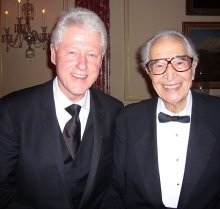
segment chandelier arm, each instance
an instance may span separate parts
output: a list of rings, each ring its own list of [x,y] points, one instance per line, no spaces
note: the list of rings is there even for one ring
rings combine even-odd
[[[36,47],[34,48],[41,48],[43,44],[42,42],[40,42],[32,44]]]
[[[4,29],[5,35],[4,33],[1,37],[1,43],[5,43],[7,52],[9,51],[9,47],[14,48],[22,48],[22,44],[24,40],[27,42],[28,47],[25,53],[26,53],[26,57],[30,60],[34,57],[35,53],[34,54],[34,49],[31,47],[33,46],[36,48],[40,48],[45,49],[50,38],[50,35],[46,32],[47,28],[44,23],[42,27],[41,26],[42,31],[38,33],[36,30],[32,30],[31,27],[31,22],[34,18],[34,8],[33,4],[29,3],[29,0],[26,0],[26,4],[25,2],[22,6],[21,14],[19,9],[19,14],[17,18],[17,22],[15,25],[14,34],[15,32],[15,38],[11,37],[13,36],[10,32],[10,28],[6,23]],[[21,22],[24,21],[24,23]]]
[[[16,38],[15,36],[14,40],[12,40],[12,36],[11,35],[7,36],[6,40],[6,44],[11,47],[14,48],[21,48],[22,46],[23,39],[21,35],[22,34],[16,34]]]
[[[47,34],[48,33],[44,33],[38,34],[36,30],[33,30],[32,33],[35,38],[37,44],[38,42],[43,43],[47,41],[48,41]]]

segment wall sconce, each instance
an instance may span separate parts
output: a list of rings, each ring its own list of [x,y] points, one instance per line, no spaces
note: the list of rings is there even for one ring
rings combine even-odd
[[[26,57],[29,61],[33,58],[35,57],[35,52],[32,46],[36,48],[41,48],[41,46],[43,50],[45,50],[47,42],[49,41],[49,37],[50,37],[48,33],[46,33],[47,26],[45,24],[45,9],[42,10],[42,24],[41,28],[43,32],[39,33],[35,30],[32,30],[31,26],[30,21],[34,19],[34,8],[33,4],[29,3],[29,0],[21,6],[21,0],[18,0],[18,11],[17,24],[14,24],[14,26],[15,38],[12,37],[12,34],[10,34],[10,27],[8,27],[8,16],[9,12],[5,10],[5,24],[4,28],[5,34],[2,35],[2,39],[1,41],[6,44],[6,49],[7,53],[9,51],[9,47],[16,48],[22,48],[22,42],[26,40],[28,47],[26,51],[25,50],[26,56]],[[22,23],[22,20],[24,20],[24,23]]]

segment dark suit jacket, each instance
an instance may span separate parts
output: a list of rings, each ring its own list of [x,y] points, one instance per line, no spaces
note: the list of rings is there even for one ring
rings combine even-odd
[[[52,81],[41,85],[13,93],[0,100],[0,208],[15,209],[72,209],[71,198],[67,190],[67,182],[65,177],[64,166],[60,145],[60,130],[56,116],[53,95]],[[91,90],[91,102],[90,113],[92,116],[94,131],[94,140],[90,170],[81,202],[80,208],[87,209],[97,209],[104,194],[106,187],[110,180],[112,167],[113,136],[115,131],[115,118],[119,111],[122,107],[122,103],[115,99],[99,92],[95,90]]]
[[[164,209],[162,201],[159,174],[157,152],[156,127],[156,114],[157,98],[153,98],[127,107],[121,113],[116,124],[116,132],[113,177],[112,183],[107,196],[103,204],[103,209]],[[179,201],[178,209],[220,209],[220,98],[203,95],[193,92],[192,96],[193,100],[189,141],[187,155],[185,170],[182,188]]]

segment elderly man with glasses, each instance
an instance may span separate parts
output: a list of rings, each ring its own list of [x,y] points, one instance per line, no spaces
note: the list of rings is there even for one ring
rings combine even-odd
[[[157,94],[156,97],[127,106],[120,114],[117,121],[117,125],[114,156],[114,170],[111,185],[109,189],[108,196],[106,196],[103,208],[110,209],[163,209],[167,208],[190,209],[220,209],[220,109],[220,98],[204,94],[195,93],[191,88],[195,75],[196,67],[198,63],[198,56],[192,44],[189,40],[178,31],[170,30],[166,30],[157,34],[144,44],[141,51],[142,64],[146,73],[150,76],[154,88]]]

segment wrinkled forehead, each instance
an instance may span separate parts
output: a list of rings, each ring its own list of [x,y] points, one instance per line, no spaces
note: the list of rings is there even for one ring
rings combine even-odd
[[[174,57],[180,55],[188,55],[187,49],[184,43],[180,38],[172,37],[162,37],[154,41],[151,47],[150,54],[151,59],[164,58]]]
[[[159,37],[157,40],[156,38],[152,44],[152,48],[153,47],[156,45],[158,47],[160,47],[161,44],[161,46],[164,45],[170,45],[170,46],[174,44],[177,45],[177,44],[183,46],[181,47],[185,48],[185,45],[184,40],[179,37],[173,36],[165,37],[161,36],[163,37]]]

